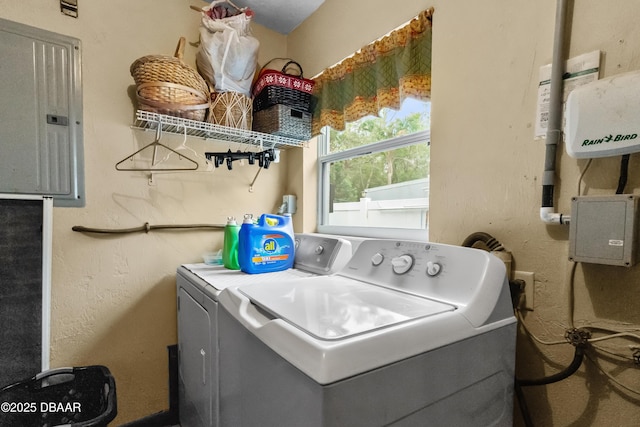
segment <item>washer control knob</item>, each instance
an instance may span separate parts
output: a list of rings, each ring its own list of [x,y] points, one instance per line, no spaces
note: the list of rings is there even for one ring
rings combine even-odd
[[[315,249],[315,254],[318,255],[322,254],[324,250],[324,247],[320,245],[318,245]]]
[[[391,261],[393,271],[397,274],[404,274],[408,272],[412,268],[413,264],[413,259],[409,254],[405,254],[397,257],[394,257]]]
[[[378,253],[377,253],[373,255],[371,259],[371,262],[373,266],[378,266],[383,263],[384,257],[382,254]]]
[[[436,262],[431,261],[427,262],[427,272],[426,270],[427,275],[432,277],[438,275],[440,272],[442,268],[441,264],[440,264]]]

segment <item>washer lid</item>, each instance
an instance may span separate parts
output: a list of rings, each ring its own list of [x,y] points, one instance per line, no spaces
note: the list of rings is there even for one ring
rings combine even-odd
[[[209,265],[202,263],[196,264],[183,264],[182,266],[209,284],[219,292],[231,286],[240,286],[258,282],[261,283],[266,280],[290,280],[316,276],[315,274],[305,271],[293,268],[281,271],[258,274],[250,274],[237,270],[230,270],[221,265]]]
[[[455,306],[350,279],[342,276],[319,276],[299,281],[260,283],[243,286],[237,289],[254,303],[274,316],[282,319],[320,340],[337,340],[417,319],[455,310]]]

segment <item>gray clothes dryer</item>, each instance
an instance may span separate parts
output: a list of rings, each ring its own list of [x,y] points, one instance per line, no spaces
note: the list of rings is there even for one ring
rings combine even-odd
[[[218,298],[221,291],[226,288],[255,283],[282,283],[294,279],[298,280],[319,275],[330,275],[343,267],[352,255],[351,243],[343,239],[312,234],[295,234],[296,247],[294,268],[283,271],[253,275],[234,270],[229,270],[220,265],[194,264],[185,264],[179,267],[176,274],[179,360],[179,402],[180,422],[182,427],[199,427],[220,426],[219,381],[218,356],[219,352],[218,337]]]

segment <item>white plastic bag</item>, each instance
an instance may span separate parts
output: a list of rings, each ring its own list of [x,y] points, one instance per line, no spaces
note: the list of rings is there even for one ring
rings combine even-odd
[[[250,15],[244,12],[228,17],[220,19],[212,19],[206,14],[207,10],[222,2],[212,2],[210,6],[203,8],[202,23],[200,30],[200,44],[196,57],[196,63],[198,70],[203,77],[214,86],[217,92],[235,91],[250,97],[251,86],[256,68],[259,45],[259,41],[250,35]]]

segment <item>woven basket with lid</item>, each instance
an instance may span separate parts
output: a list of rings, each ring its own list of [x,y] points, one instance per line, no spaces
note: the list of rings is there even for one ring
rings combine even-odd
[[[133,62],[130,68],[130,72],[137,86],[138,109],[200,121],[204,121],[209,105],[209,89],[204,79],[191,67],[182,60],[185,38],[181,37],[176,50],[175,56],[161,55],[148,55],[140,58]]]

